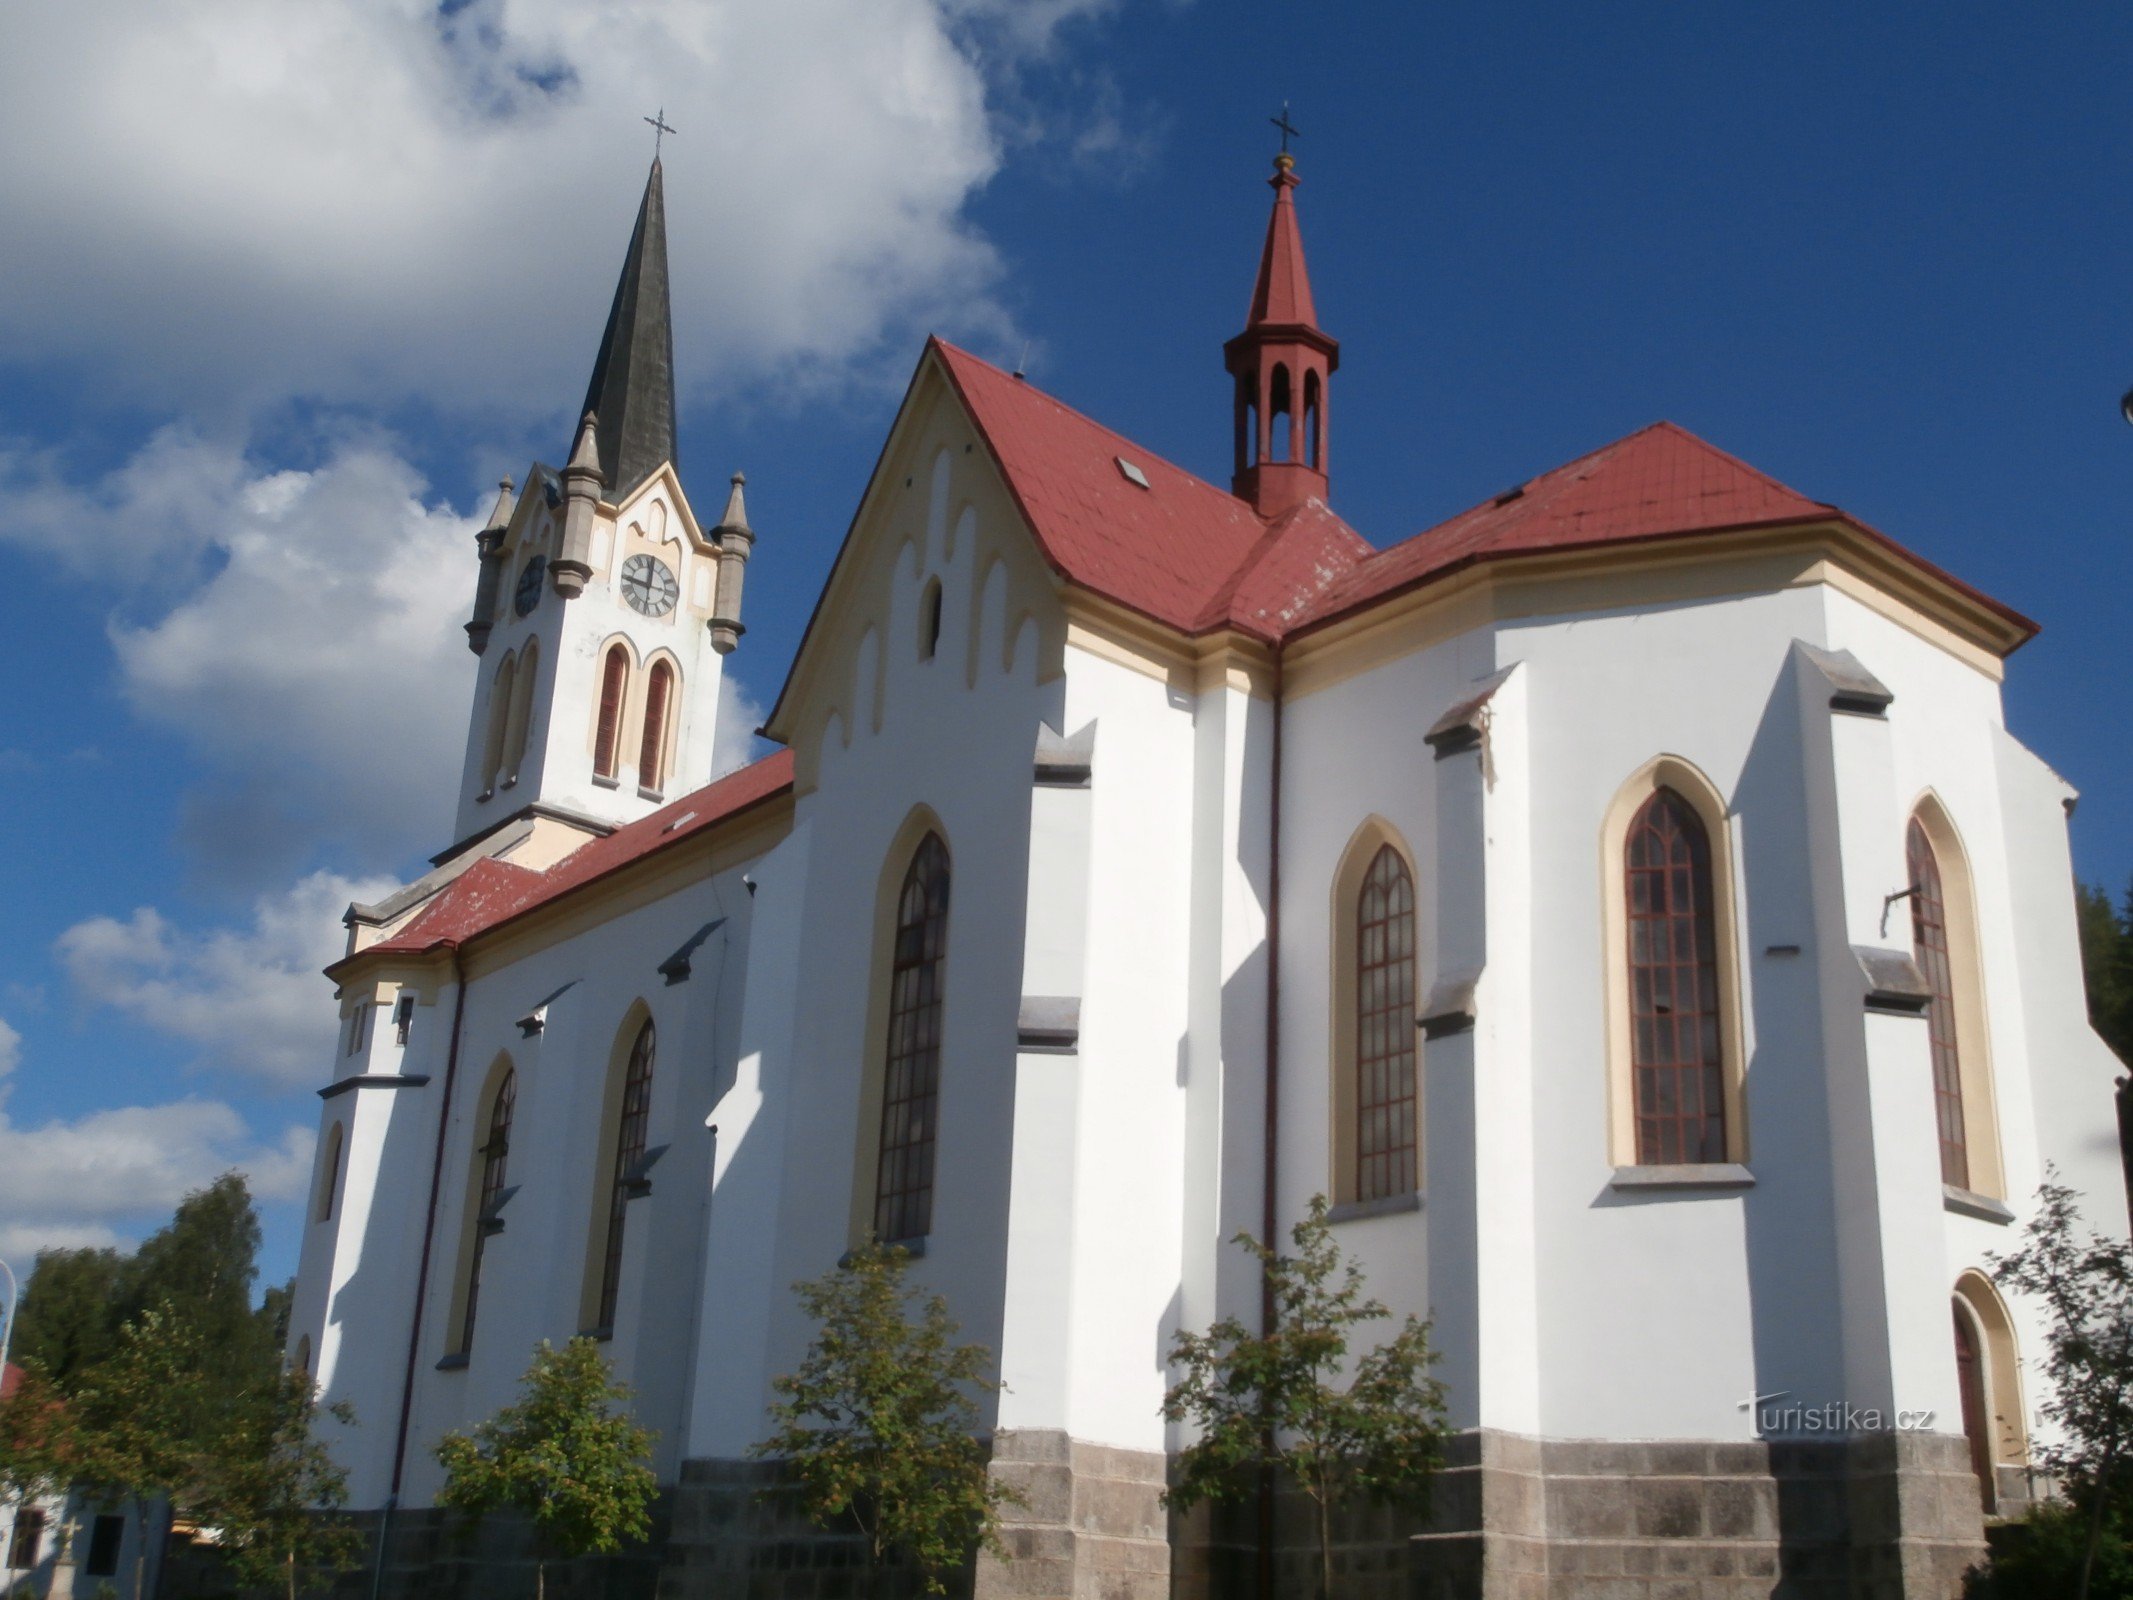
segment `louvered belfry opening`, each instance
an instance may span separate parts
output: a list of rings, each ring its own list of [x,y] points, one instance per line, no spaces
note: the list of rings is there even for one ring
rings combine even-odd
[[[890,979],[890,1001],[873,1228],[876,1238],[888,1242],[921,1238],[929,1231],[934,1182],[950,872],[947,850],[937,834],[928,833],[918,846],[899,892]]]
[[[1715,1163],[1726,1161],[1722,1027],[1709,837],[1702,822],[1686,799],[1663,787],[1647,800],[1628,829],[1625,852],[1636,1158],[1640,1165]]]

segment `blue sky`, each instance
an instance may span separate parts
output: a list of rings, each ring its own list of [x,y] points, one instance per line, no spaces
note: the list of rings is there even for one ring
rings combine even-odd
[[[0,282],[0,555],[11,580],[0,658],[19,710],[0,737],[0,1252],[139,1236],[190,1186],[239,1163],[267,1197],[270,1273],[286,1274],[333,1020],[323,979],[341,904],[445,845],[472,659],[457,640],[472,587],[471,532],[499,475],[563,454],[650,152],[640,116],[664,104],[685,477],[701,503],[741,466],[760,536],[737,678],[759,703],[773,695],[927,330],[1002,360],[1161,454],[1220,482],[1229,438],[1219,344],[1240,325],[1265,212],[1271,111],[1293,104],[1304,224],[1321,316],[1344,345],[1330,410],[1336,507],[1380,544],[1661,416],[1673,419],[1814,497],[1834,501],[2044,624],[2010,666],[2009,724],[2085,794],[2073,826],[2078,871],[2118,887],[2133,876],[2133,764],[2123,626],[2133,439],[2115,406],[2133,376],[2133,170],[2123,112],[2133,20],[2114,8],[1267,5],[1156,0],[638,0],[595,9],[549,0],[30,4],[0,14]]]

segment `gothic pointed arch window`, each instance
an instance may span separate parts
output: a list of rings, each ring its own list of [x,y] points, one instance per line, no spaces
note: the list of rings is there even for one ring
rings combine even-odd
[[[643,727],[638,766],[638,782],[642,788],[657,793],[664,790],[669,726],[675,676],[672,664],[663,659],[655,662],[647,676]]]
[[[631,661],[627,646],[618,641],[607,650],[603,658],[594,745],[594,775],[613,784],[617,772],[625,696]]]
[[[648,1017],[636,1031],[623,1067],[618,1101],[615,1106],[614,1137],[601,1201],[604,1225],[600,1232],[593,1328],[599,1336],[612,1335],[619,1306],[628,1203],[634,1195],[647,1145],[651,1093],[656,1052],[656,1030]]]
[[[1725,1160],[1725,1113],[1716,925],[1708,832],[1682,796],[1663,786],[1651,795],[1632,822],[1625,850],[1629,935],[1637,1162],[1641,1165],[1712,1163]]]
[[[1351,899],[1349,914],[1353,920],[1352,988],[1346,1002],[1352,1009],[1352,1200],[1363,1204],[1415,1192],[1418,1180],[1415,937],[1415,893],[1412,873],[1402,853],[1389,841],[1378,845]]]
[[[537,640],[528,640],[517,663],[502,747],[499,780],[504,787],[516,784],[527,746],[532,710],[532,701],[537,689],[539,665],[539,645]]]
[[[1324,472],[1323,449],[1324,445],[1322,380],[1319,372],[1314,368],[1305,371],[1304,390],[1303,425],[1307,466]]]
[[[950,867],[947,849],[938,833],[929,831],[917,845],[897,892],[889,976],[888,1013],[872,1225],[873,1236],[885,1242],[917,1239],[930,1231],[936,1160]]]
[[[1913,941],[1916,960],[1932,995],[1925,1010],[1929,1028],[1936,1123],[1942,1182],[1967,1189],[1970,1179],[1945,890],[1933,848],[1916,816],[1907,828],[1907,863],[1910,877]]]
[[[491,683],[483,759],[482,792],[485,796],[493,792],[503,762],[517,667],[516,652],[507,652],[499,663]]]
[[[463,1355],[472,1349],[478,1312],[485,1252],[488,1239],[500,1229],[499,1211],[506,1196],[508,1161],[516,1095],[515,1069],[506,1064],[497,1076],[489,1095],[482,1142],[475,1147],[468,1241],[464,1252],[467,1259],[456,1350]]]
[[[1913,954],[1930,995],[1925,1010],[1930,1054],[1935,1128],[1942,1182],[1954,1189],[1999,1195],[2003,1188],[1996,1132],[1995,1094],[1990,1065],[1972,874],[1953,824],[1935,798],[1929,795],[1915,809],[1906,827],[1905,844]]]
[[[1745,1162],[1743,1068],[1727,808],[1717,789],[1696,768],[1672,756],[1653,761],[1618,793],[1606,825],[1610,1123],[1613,1162],[1619,1167],[1713,1166]]]
[[[318,1222],[331,1221],[336,1211],[341,1181],[344,1155],[344,1124],[337,1120],[331,1126],[323,1145],[319,1169],[319,1182],[314,1218]]]

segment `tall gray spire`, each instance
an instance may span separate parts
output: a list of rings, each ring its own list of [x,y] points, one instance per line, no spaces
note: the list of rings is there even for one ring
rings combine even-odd
[[[592,412],[597,418],[597,443],[606,501],[617,502],[665,462],[676,459],[674,370],[661,164],[656,158],[652,165],[581,413]]]

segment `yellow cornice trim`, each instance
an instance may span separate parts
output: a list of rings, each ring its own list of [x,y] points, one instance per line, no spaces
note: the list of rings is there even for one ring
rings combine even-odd
[[[1293,639],[1284,650],[1284,696],[1307,696],[1392,660],[1492,622],[1765,592],[1820,583],[1847,595],[1961,660],[1997,683],[2004,677],[2004,655],[2028,636],[2021,626],[1918,569],[1873,537],[1850,524],[1834,520],[1728,533],[1708,533],[1632,547],[1601,547],[1478,564]]]
[[[1092,591],[1070,585],[1061,592],[1068,623],[1067,643],[1095,656],[1192,694],[1223,685],[1266,700],[1272,697],[1274,651],[1267,643],[1232,628],[1199,635],[1186,635]]]

